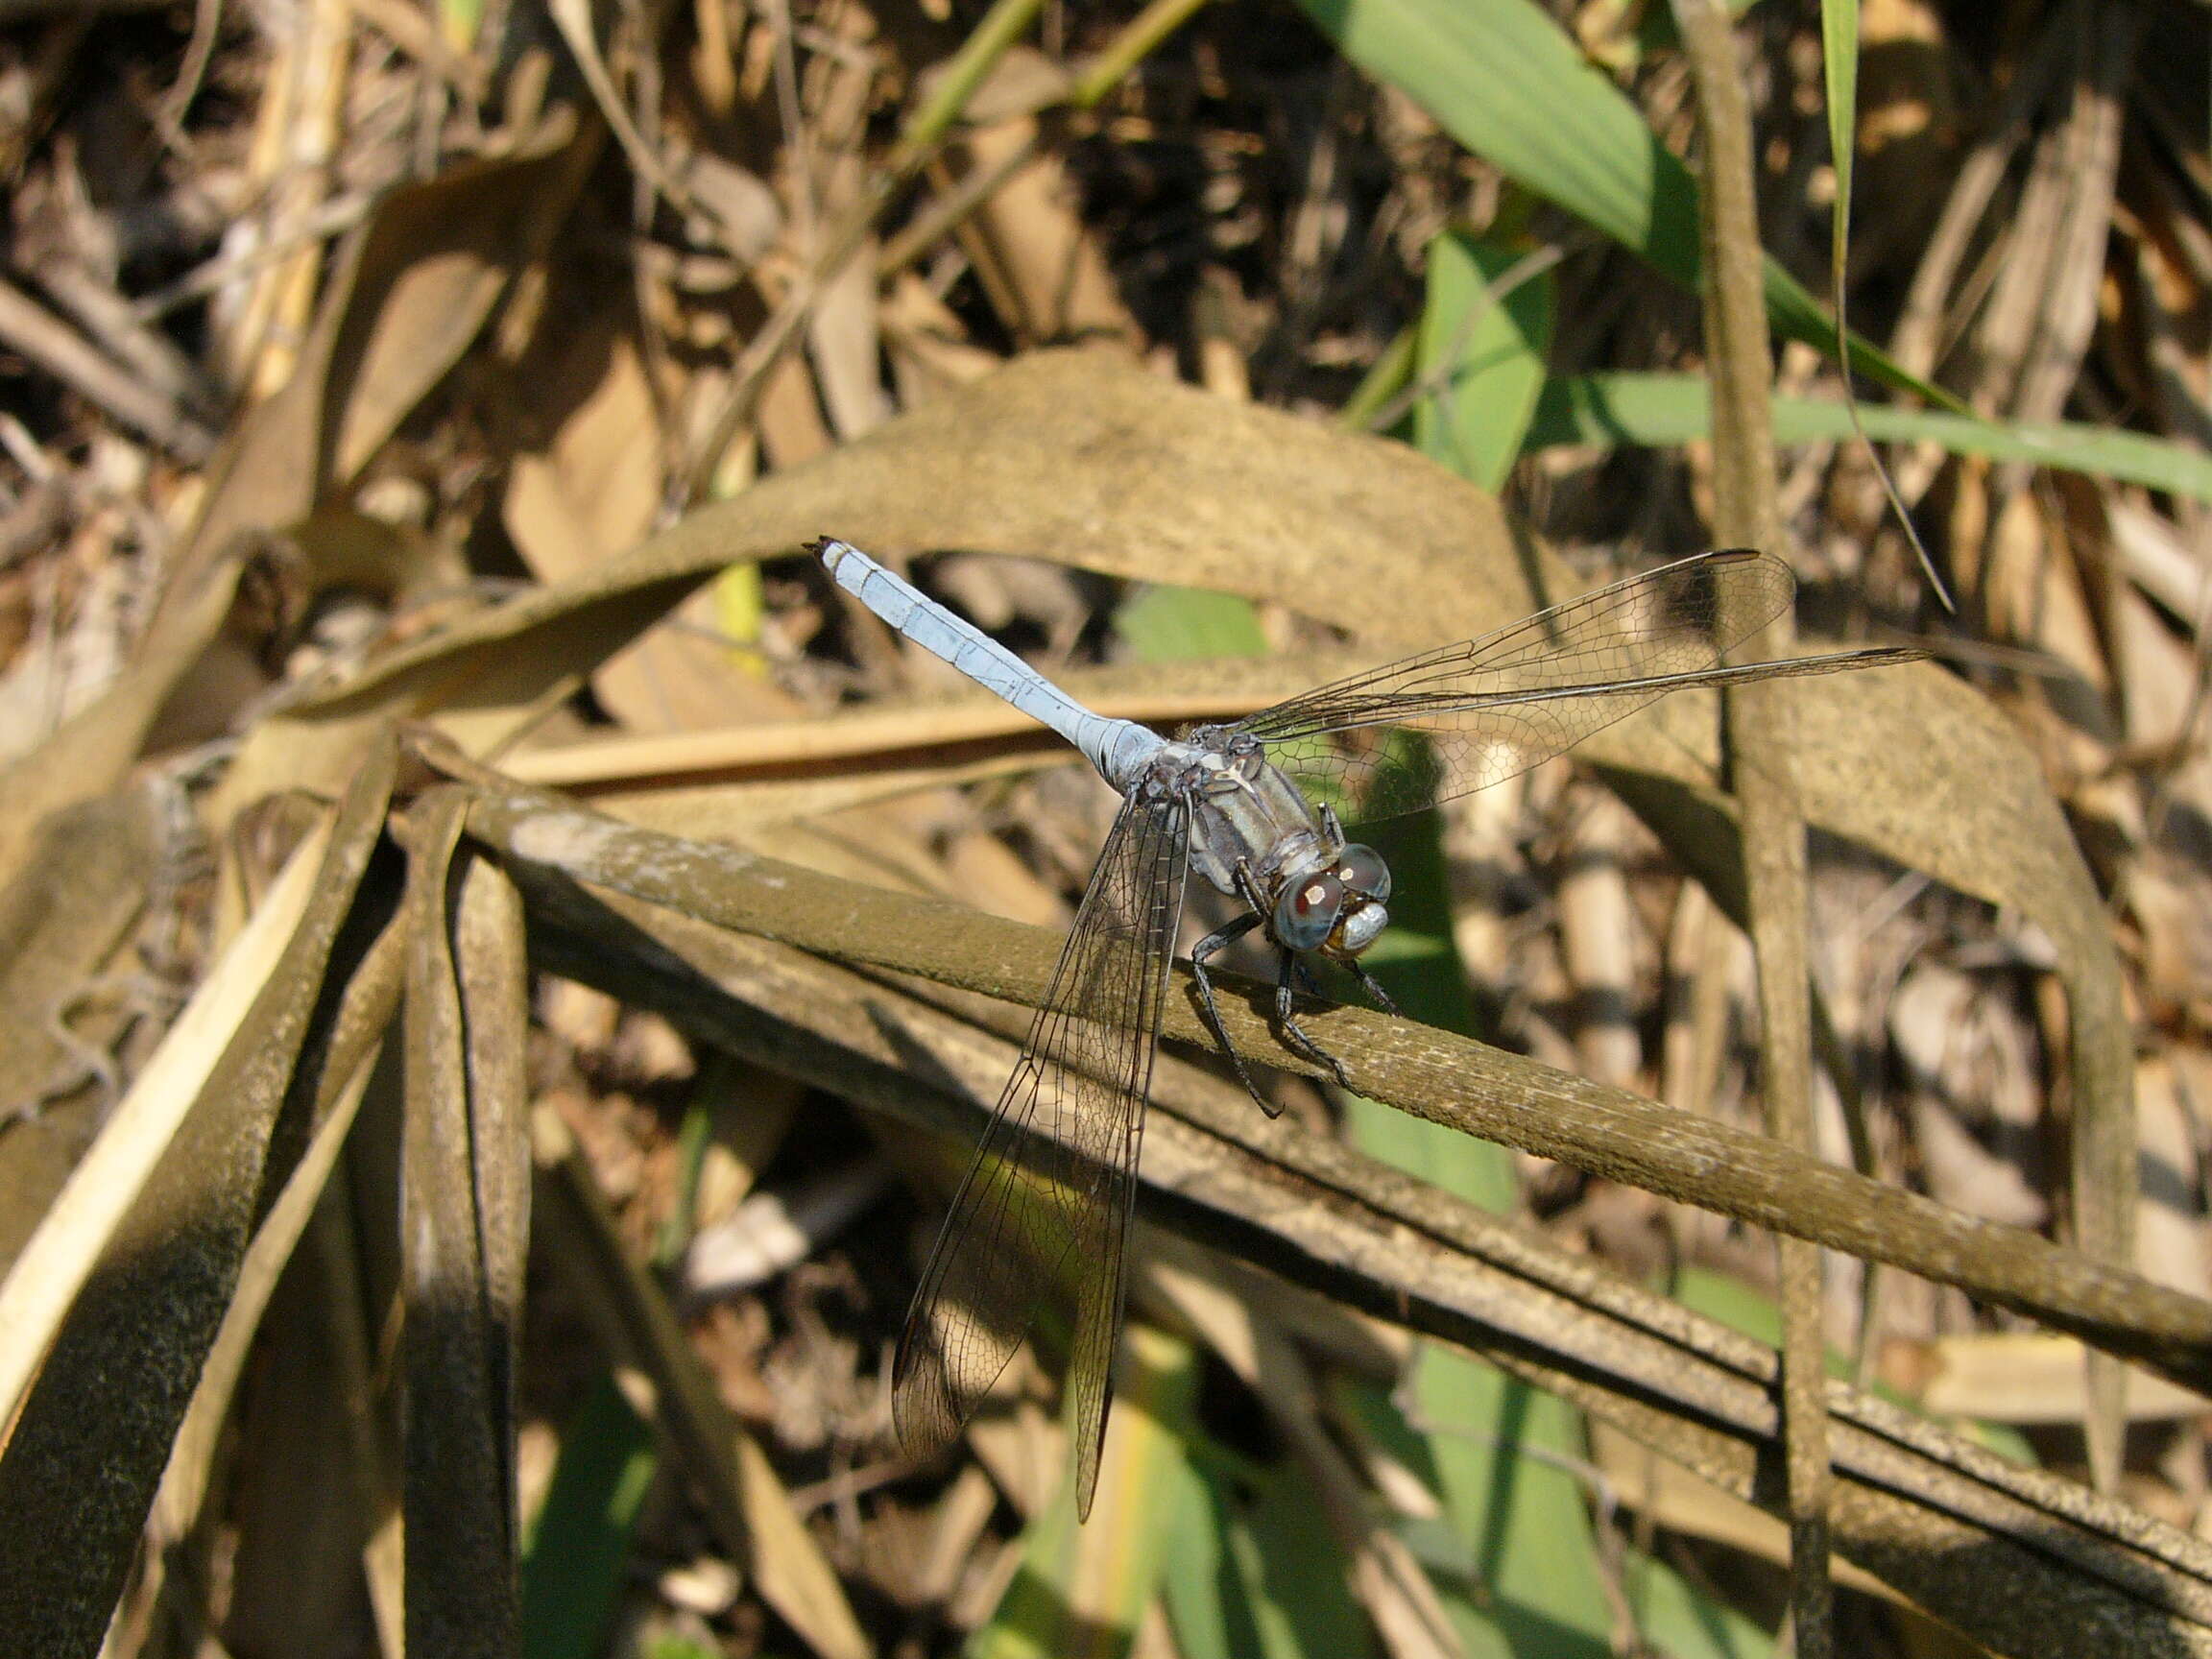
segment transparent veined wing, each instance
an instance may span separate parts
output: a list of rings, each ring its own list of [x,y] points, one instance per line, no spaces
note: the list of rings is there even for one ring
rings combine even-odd
[[[1143,1116],[1182,902],[1189,818],[1182,802],[1141,803],[1131,799],[1115,822],[1025,1046],[948,1215],[902,1331],[894,1368],[894,1419],[902,1444],[915,1455],[927,1455],[956,1435],[1026,1336],[1045,1299],[1060,1285],[1072,1285],[1078,1307],[1068,1369],[1066,1416],[1075,1449],[1078,1513],[1087,1519],[1097,1475],[1125,1292],[1124,1244],[1135,1194]]]
[[[1786,564],[1768,554],[1733,548],[1679,561],[1542,612],[1484,637],[1414,656],[1314,688],[1237,724],[1265,743],[1271,762],[1308,785],[1340,797],[1344,816],[1359,823],[1388,818],[1482,788],[1535,766],[1673,690],[1873,666],[1919,658],[1919,651],[1878,649],[1723,667],[1722,655],[1791,608],[1796,585]],[[1428,764],[1410,767],[1381,740],[1390,727],[1417,731],[1429,741]]]

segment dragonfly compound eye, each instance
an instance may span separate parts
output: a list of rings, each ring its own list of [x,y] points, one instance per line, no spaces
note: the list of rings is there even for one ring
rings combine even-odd
[[[1278,943],[1293,951],[1313,951],[1322,948],[1335,927],[1347,898],[1344,886],[1332,871],[1326,870],[1305,876],[1286,885],[1277,902],[1272,926]]]
[[[1336,861],[1334,875],[1348,892],[1356,897],[1380,902],[1388,899],[1392,891],[1390,875],[1383,858],[1372,848],[1358,843],[1344,846]]]

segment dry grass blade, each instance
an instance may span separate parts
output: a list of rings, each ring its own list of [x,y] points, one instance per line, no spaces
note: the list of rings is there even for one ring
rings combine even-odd
[[[508,1166],[523,1144],[519,1064],[528,1013],[517,941],[490,960],[456,961],[453,945],[459,844],[467,802],[456,789],[425,795],[410,822],[406,1011],[406,1122],[403,1134],[401,1257],[405,1304],[406,1423],[404,1513],[407,1645],[416,1651],[490,1656],[510,1653],[517,1641],[517,1571],[520,1553],[515,1504],[512,1362],[518,1337],[517,1302],[528,1211],[515,1204]],[[488,1186],[506,1196],[496,1208],[482,1203]]]
[[[59,1331],[0,1459],[0,1554],[14,1565],[0,1585],[0,1623],[31,1652],[88,1651],[107,1624],[205,1358],[221,1327],[265,1191],[272,1135],[296,1091],[295,1067],[326,1007],[324,982],[381,835],[397,756],[390,744],[363,770],[343,806],[298,926],[201,1090],[167,1103],[175,1126],[130,1211],[115,1226]],[[108,1401],[97,1435],[85,1433],[84,1402]],[[51,1540],[63,1534],[79,1541],[73,1551],[56,1551]]]
[[[1715,414],[1714,531],[1724,543],[1768,547],[1779,540],[1778,486],[1769,404],[1773,368],[1768,348],[1747,100],[1728,11],[1715,0],[1673,0],[1696,89],[1703,159],[1700,180],[1701,295]],[[1764,1125],[1773,1140],[1815,1157],[1807,842],[1793,770],[1799,745],[1786,699],[1749,686],[1728,694],[1729,738],[1737,765],[1747,908],[1758,971]],[[1819,1251],[1806,1240],[1777,1239],[1786,1490],[1791,1532],[1791,1632],[1804,1659],[1827,1659],[1835,1652],[1833,1588],[1829,1578],[1832,1494],[1824,1378],[1823,1276]],[[1768,656],[1787,654],[1795,623],[1787,612],[1757,634],[1750,649]]]
[[[525,1068],[530,997],[523,915],[518,897],[502,872],[472,849],[463,868],[453,921],[454,953],[460,989],[471,1118],[469,1125],[473,1213],[484,1269],[483,1298],[489,1329],[487,1368],[501,1421],[513,1426],[529,1239],[529,1204],[532,1188]],[[517,1524],[511,1507],[517,1487],[511,1441],[500,1441],[501,1491],[509,1525]]]
[[[1778,1145],[1443,1032],[1358,1010],[1338,1007],[1308,1017],[1316,1042],[1346,1058],[1358,1093],[1464,1131],[1870,1259],[1890,1262],[2056,1324],[2186,1382],[2212,1385],[2212,1306],[2054,1247],[2023,1232],[1977,1221],[1902,1190],[1855,1176]],[[984,918],[954,904],[864,889],[736,849],[693,843],[623,826],[551,796],[493,784],[479,788],[469,818],[471,831],[497,848],[540,903],[545,895],[536,871],[613,889],[717,924],[835,956],[1035,1005],[1057,946],[1050,935]],[[1221,1007],[1232,1042],[1273,1053],[1262,994],[1226,998]],[[1212,1040],[1191,998],[1170,997],[1166,1034],[1205,1046]]]
[[[220,1493],[219,1457],[236,1392],[274,1294],[317,1210],[330,1199],[325,1190],[374,1070],[385,1036],[398,1009],[403,973],[402,927],[396,917],[362,958],[360,969],[349,978],[321,1066],[324,1076],[309,1142],[255,1234],[183,1423],[148,1523],[149,1549],[117,1623],[126,1631],[157,1628],[162,1617],[188,1621],[193,1574],[172,1575],[172,1553],[187,1555],[192,1539],[205,1536],[209,1493]],[[398,1483],[381,1468],[380,1447],[358,1443],[350,1491],[366,1490],[380,1500]],[[332,1295],[333,1328],[359,1299]],[[365,1372],[357,1374],[353,1399],[367,1394]],[[345,1496],[333,1492],[329,1506],[342,1507]]]
[[[1144,1167],[1152,1214],[1296,1282],[1484,1355],[1615,1423],[1742,1497],[1774,1506],[1778,1428],[1773,1353],[1473,1208],[1282,1120],[1264,1121],[1226,1086],[1178,1063],[1162,1066]],[[2041,1624],[2033,1651],[2094,1654],[2113,1638],[2212,1642],[2212,1554],[2195,1540],[2070,1483],[2005,1461],[1857,1391],[1836,1384],[1839,1548],[1977,1638],[2016,1650],[2026,1623]],[[569,879],[615,876],[603,863],[576,873],[529,861],[513,866],[541,925],[534,938],[546,965],[658,1009],[719,1045],[933,1129],[972,1122],[1003,1075],[1010,1038],[979,1036],[968,1020],[864,976],[613,893],[591,896]],[[1508,1138],[1506,1120],[1532,1125],[1573,1096],[1605,1100],[1610,1140],[1638,1141],[1669,1115],[1596,1086],[1559,1077],[1555,1094],[1525,1091],[1536,1068],[1430,1033],[1452,1075],[1498,1107],[1479,1132]],[[836,899],[837,884],[756,861],[760,908],[739,926],[762,926],[772,911],[814,948],[863,955],[854,935],[901,936],[934,905]],[[1051,941],[1034,930],[970,920],[980,956],[970,976],[1036,998],[1049,975]],[[1259,1041],[1260,1016],[1231,1005],[1233,1036]],[[1169,1035],[1198,1042],[1195,1017],[1171,1018]],[[483,803],[471,822],[493,831],[504,814]],[[1721,1166],[1745,1147],[1709,1148],[1702,1166]],[[1789,1184],[1770,1166],[1753,1179]]]

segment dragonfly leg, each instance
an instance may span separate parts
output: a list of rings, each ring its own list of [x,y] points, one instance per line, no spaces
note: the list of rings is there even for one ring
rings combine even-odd
[[[1204,964],[1225,947],[1262,924],[1262,917],[1256,910],[1210,933],[1191,949],[1190,959],[1204,1016],[1223,1052],[1229,1057],[1239,1080],[1266,1115],[1278,1116],[1283,1108],[1262,1095],[1256,1087],[1241,1057],[1230,1040],[1220,1019],[1211,980]]]
[[[1295,952],[1284,950],[1281,955],[1275,1012],[1278,1037],[1294,1052],[1313,1063],[1327,1068],[1340,1086],[1350,1090],[1352,1085],[1346,1069],[1340,1060],[1313,1041],[1297,1022],[1294,1011],[1294,976],[1300,966]]]
[[[1366,995],[1383,1011],[1395,1017],[1404,1018],[1403,1012],[1382,987],[1357,959],[1346,959],[1344,964],[1355,974]]]
[[[1342,1087],[1351,1088],[1347,1071],[1339,1060],[1313,1042],[1297,1022],[1294,1012],[1294,980],[1297,974],[1308,972],[1298,953],[1287,949],[1270,931],[1269,938],[1281,953],[1274,1022],[1278,1038],[1302,1058],[1329,1069]],[[1252,909],[1253,915],[1244,920],[1244,929],[1263,919],[1269,908],[1246,861],[1240,859],[1232,875],[1239,895]],[[1281,1109],[1261,1103],[1272,1116]]]

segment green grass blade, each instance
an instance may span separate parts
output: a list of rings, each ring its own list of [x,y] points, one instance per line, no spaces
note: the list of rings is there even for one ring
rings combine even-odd
[[[1833,217],[1833,234],[1837,263],[1836,276],[1840,293],[1842,250],[1847,248],[1855,149],[1857,76],[1859,53],[1859,8],[1857,0],[1822,0],[1823,61],[1830,139],[1837,184]]]
[[[550,1487],[532,1531],[521,1567],[521,1647],[526,1659],[589,1659],[602,1650],[617,1606],[637,1515],[660,1459],[653,1428],[634,1411],[611,1377],[602,1377],[593,1386],[564,1435]]]
[[[1193,1432],[1200,1367],[1190,1344],[1143,1325],[1130,1325],[1123,1339],[1123,1358],[1094,1510],[1088,1527],[1076,1522],[1071,1482],[1066,1482],[1026,1532],[1021,1566],[993,1618],[968,1644],[969,1659],[1059,1659],[1077,1654],[1112,1659],[1130,1651],[1145,1610],[1162,1588],[1167,1562],[1186,1544],[1162,1517],[1208,1517],[1189,1496],[1193,1480],[1186,1451]]]
[[[1832,160],[1836,183],[1833,206],[1830,284],[1839,332],[1848,330],[1848,253],[1855,155],[1857,79],[1860,36],[1858,0],[1822,0],[1823,60]],[[1928,582],[1947,612],[1957,608],[1898,492],[1890,473],[1879,455],[1874,456],[1850,376],[1844,375],[1841,390],[1844,408],[1858,445],[1866,449],[1892,511],[1911,544]]]
[[[1267,1473],[1253,1503],[1243,1504],[1210,1472],[1192,1484],[1192,1503],[1197,1515],[1171,1554],[1163,1588],[1168,1616],[1183,1659],[1327,1659],[1370,1651],[1367,1617],[1346,1583],[1342,1550],[1301,1471],[1283,1463]]]
[[[1683,287],[1695,290],[1699,266],[1696,188],[1686,167],[1667,150],[1618,86],[1585,60],[1571,38],[1529,0],[1298,0],[1304,10],[1341,51],[1364,71],[1412,96],[1459,144],[1489,160],[1518,183],[1579,217]],[[1768,314],[1777,330],[1835,354],[1833,322],[1802,285],[1769,258],[1765,273]],[[1852,341],[1852,360],[1861,370],[1887,383],[1956,409],[1960,405],[1863,341]]]
[[[1405,389],[1412,383],[1417,344],[1417,327],[1409,326],[1399,330],[1336,414],[1340,424],[1357,431],[1389,430],[1400,437],[1405,435],[1395,421],[1383,416],[1386,409],[1394,406]]]
[[[1432,1346],[1420,1353],[1407,1385],[1418,1407],[1418,1448],[1408,1461],[1434,1480],[1455,1534],[1473,1558],[1473,1580],[1462,1587],[1439,1576],[1438,1591],[1470,1655],[1531,1652],[1594,1659],[1609,1654],[1609,1616],[1584,1491],[1564,1466],[1586,1457],[1579,1422],[1571,1409],[1469,1357]],[[1434,813],[1363,828],[1393,872],[1392,926],[1368,960],[1371,971],[1409,1019],[1465,1032],[1480,1024],[1451,936],[1447,871]],[[1517,1193],[1510,1153],[1502,1148],[1354,1096],[1347,1103],[1347,1129],[1359,1148],[1494,1212],[1510,1212]]]
[[[1670,1565],[1646,1555],[1631,1554],[1623,1575],[1638,1635],[1648,1650],[1672,1659],[1764,1659],[1777,1651],[1774,1640],[1752,1620],[1701,1593]]]
[[[2144,434],[2074,423],[2000,423],[1940,412],[1863,405],[1862,420],[1869,436],[1882,442],[1931,442],[1952,451],[2128,482],[2194,499],[2212,501],[2212,457]],[[1543,389],[1530,428],[1529,447],[1560,445],[1669,446],[1710,435],[1708,383],[1695,374],[1623,373],[1554,379]],[[1850,438],[1849,414],[1839,401],[1777,397],[1772,402],[1776,442],[1789,445]]]
[[[1238,1659],[1243,1654],[1274,1656],[1262,1644],[1226,1537],[1238,1520],[1213,1472],[1198,1464],[1182,1508],[1170,1521],[1179,1536],[1178,1547],[1170,1552],[1161,1578],[1164,1603],[1181,1659]]]
[[[1502,489],[1518,455],[1543,384],[1553,322],[1555,284],[1545,273],[1515,282],[1517,272],[1527,269],[1531,252],[1451,230],[1431,240],[1428,253],[1427,295],[1417,341],[1415,382],[1423,391],[1414,405],[1414,443],[1427,454],[1444,456],[1455,470],[1494,493]]]

